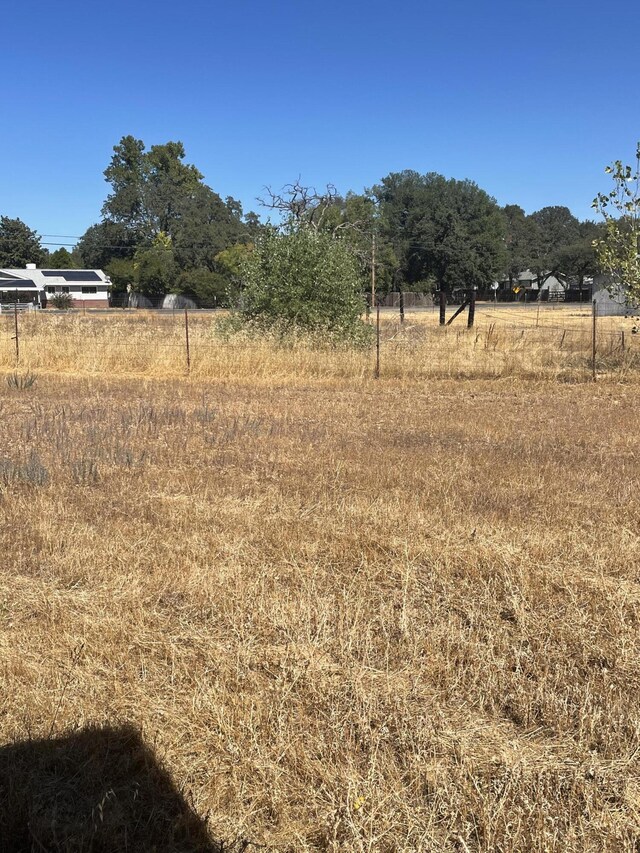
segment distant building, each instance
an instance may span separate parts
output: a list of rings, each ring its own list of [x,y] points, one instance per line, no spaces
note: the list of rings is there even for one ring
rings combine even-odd
[[[537,274],[530,270],[525,270],[516,277],[495,282],[492,289],[495,293],[497,299],[504,301],[532,301],[575,302],[590,303],[592,296],[592,279],[588,277],[577,280],[560,274],[556,276],[547,271],[540,276],[541,286]]]
[[[639,306],[631,301],[626,288],[616,282],[609,275],[599,275],[594,277],[592,281],[593,293],[593,300],[596,304],[598,315],[603,316],[626,316],[639,311]]]
[[[56,294],[67,294],[76,302],[76,307],[97,308],[109,307],[109,294],[111,282],[102,270],[76,270],[38,269],[33,263],[22,269],[0,269],[0,300],[6,301],[30,302],[45,307]]]
[[[503,301],[533,301],[538,299],[548,301],[564,301],[567,289],[565,282],[546,272],[542,277],[543,282],[540,288],[537,275],[532,270],[525,270],[512,280],[506,279],[496,282],[493,290],[497,292],[497,298]]]

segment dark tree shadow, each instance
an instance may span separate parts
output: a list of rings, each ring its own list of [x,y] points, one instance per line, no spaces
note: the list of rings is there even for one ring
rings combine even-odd
[[[57,738],[27,741],[0,747],[0,852],[11,853],[150,853],[224,853],[233,849],[248,849],[243,845],[229,847],[210,838],[204,823],[187,803],[153,753],[133,727],[125,726],[116,728],[89,728]]]

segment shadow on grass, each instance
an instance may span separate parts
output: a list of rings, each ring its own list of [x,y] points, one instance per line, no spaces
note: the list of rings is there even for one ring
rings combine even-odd
[[[155,756],[132,726],[113,728],[90,728],[55,738],[22,742],[0,747],[0,852],[5,853],[124,853],[179,853],[224,853],[247,849],[246,842],[230,846],[211,840],[204,823],[189,806]]]

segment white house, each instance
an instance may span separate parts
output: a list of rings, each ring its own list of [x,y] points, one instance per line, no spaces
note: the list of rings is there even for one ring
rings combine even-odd
[[[41,305],[41,289],[32,278],[10,278],[4,271],[0,271],[0,305],[4,302]]]
[[[17,290],[18,301],[35,302],[44,306],[56,294],[68,294],[74,301],[77,307],[98,308],[109,308],[109,291],[112,283],[102,270],[76,270],[38,269],[35,264],[28,264],[25,269],[0,269],[0,298],[4,301],[14,301]]]

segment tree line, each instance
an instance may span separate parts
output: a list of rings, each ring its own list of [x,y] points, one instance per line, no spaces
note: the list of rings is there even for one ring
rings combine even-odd
[[[550,275],[581,284],[599,270],[595,246],[602,237],[604,225],[577,219],[566,206],[548,206],[529,215],[518,205],[501,206],[472,180],[448,179],[436,173],[421,174],[410,170],[390,174],[368,190],[341,195],[331,186],[320,193],[297,182],[275,193],[269,189],[262,203],[274,221],[263,222],[254,211],[244,212],[241,203],[230,196],[223,199],[205,183],[202,173],[185,159],[185,149],[180,141],[146,147],[143,141],[127,135],[116,145],[104,175],[110,189],[101,210],[101,220],[87,229],[70,253],[65,247],[49,253],[33,230],[20,220],[0,216],[0,267],[23,267],[30,262],[53,268],[101,268],[110,276],[116,292],[128,289],[150,296],[173,292],[193,296],[208,304],[226,305],[237,297],[247,257],[264,235],[303,228],[336,239],[352,255],[363,292],[369,289],[373,268],[377,293],[400,290],[449,292],[458,287],[486,290],[497,279],[515,284],[520,273],[531,269],[541,286]]]

